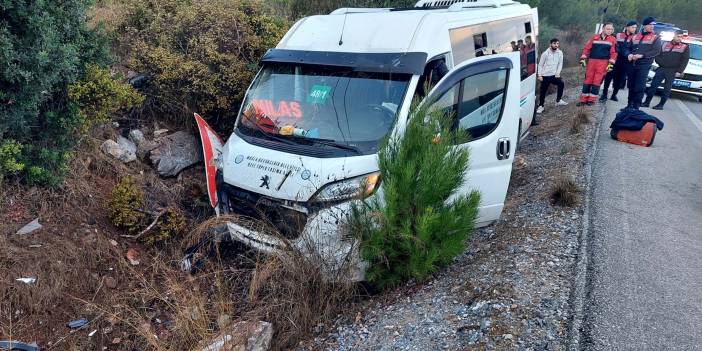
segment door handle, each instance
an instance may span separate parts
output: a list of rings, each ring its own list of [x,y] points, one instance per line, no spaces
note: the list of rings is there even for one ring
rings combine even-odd
[[[511,145],[509,138],[503,137],[504,138],[499,138],[497,142],[497,159],[500,160],[508,159],[510,157]]]

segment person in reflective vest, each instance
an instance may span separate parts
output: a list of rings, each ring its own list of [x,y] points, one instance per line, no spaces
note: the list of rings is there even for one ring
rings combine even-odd
[[[646,80],[651,66],[656,56],[660,54],[662,45],[660,37],[654,32],[655,19],[652,17],[646,17],[643,22],[643,31],[630,37],[628,46],[626,51],[628,60],[633,63],[633,67],[628,77],[629,87],[628,103],[627,107],[637,109],[641,106],[646,86]]]
[[[650,86],[646,91],[646,99],[642,105],[648,108],[658,86],[664,81],[664,89],[660,101],[653,109],[662,110],[667,100],[669,99],[673,83],[676,78],[682,77],[689,60],[689,46],[682,42],[683,30],[678,30],[671,42],[664,43],[662,47],[661,54],[654,59],[659,67],[656,70]]]
[[[605,23],[602,33],[595,35],[589,39],[583,50],[580,62],[582,66],[586,68],[586,72],[581,95],[577,106],[587,105],[591,105],[595,103],[599,96],[599,89],[605,74],[613,69],[617,57],[616,46],[616,40],[612,35],[614,28],[612,23]]]
[[[623,32],[617,33],[615,37],[617,42],[616,46],[617,56],[613,71],[607,73],[605,77],[603,91],[599,101],[606,101],[610,84],[613,82],[613,90],[610,99],[613,101],[618,101],[617,94],[620,89],[624,88],[626,83],[628,74],[632,68],[632,64],[628,61],[626,53],[629,38],[636,33],[637,25],[636,20],[627,22]]]

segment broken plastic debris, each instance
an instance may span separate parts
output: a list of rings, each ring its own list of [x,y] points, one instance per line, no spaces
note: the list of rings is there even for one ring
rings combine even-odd
[[[88,324],[88,320],[85,318],[81,318],[70,322],[67,324],[69,328],[74,329],[78,329],[83,327]]]
[[[21,278],[17,278],[16,281],[18,281],[22,282],[26,284],[33,284],[36,282],[37,278],[35,277],[25,277]]]
[[[40,349],[36,343],[36,342],[29,344],[18,341],[12,340],[0,340],[0,350],[10,350],[33,351],[40,351]]]
[[[18,235],[25,235],[33,232],[43,227],[39,222],[39,221],[38,217],[31,222],[27,224],[20,229],[15,233]]]

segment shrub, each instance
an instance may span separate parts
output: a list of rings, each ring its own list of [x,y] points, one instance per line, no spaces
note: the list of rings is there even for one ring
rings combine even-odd
[[[283,19],[266,15],[261,4],[253,1],[229,0],[203,0],[185,1],[163,0],[137,1],[126,0],[126,11],[115,33],[118,51],[124,56],[125,64],[131,69],[147,76],[149,82],[143,88],[147,98],[145,111],[164,115],[178,124],[191,123],[193,110],[208,118],[214,118],[218,127],[225,129],[233,125],[241,101],[257,70],[257,62],[269,48],[274,47],[287,29],[288,23]]]
[[[464,140],[467,136],[462,132],[453,132],[446,128],[430,128],[427,126],[446,126],[451,125],[435,114],[428,114],[420,108],[411,114],[404,136],[390,138],[379,152],[379,165],[382,181],[382,198],[371,198],[354,207],[350,217],[351,225],[359,237],[362,257],[371,264],[365,275],[369,282],[381,288],[396,285],[409,278],[422,280],[442,266],[450,263],[453,258],[465,249],[466,241],[473,229],[480,197],[476,190],[467,195],[458,195],[449,200],[464,182],[464,176],[468,170],[469,154],[467,149],[454,147],[456,140]]]
[[[143,203],[143,193],[129,176],[122,178],[118,184],[113,189],[108,200],[108,210],[109,218],[112,224],[133,234],[141,229],[145,215],[141,210]]]
[[[278,14],[285,16],[291,19],[296,19],[305,16],[320,14],[327,14],[338,8],[347,7],[412,7],[417,2],[413,0],[273,0],[268,3],[274,10]]]
[[[578,203],[579,197],[580,189],[572,178],[568,176],[564,176],[557,179],[552,189],[551,194],[551,198],[554,204],[567,207],[573,206]]]
[[[106,42],[99,30],[86,28],[85,13],[90,4],[89,0],[64,0],[59,5],[49,1],[0,1],[0,140],[11,140],[20,145],[21,151],[15,158],[18,164],[25,164],[24,168],[15,172],[29,182],[56,184],[65,168],[65,162],[70,156],[70,151],[77,141],[76,133],[81,129],[82,120],[76,104],[68,98],[67,87],[81,77],[87,63],[105,64],[107,60]],[[0,173],[0,177],[7,175]]]
[[[147,244],[151,245],[176,238],[182,235],[187,226],[187,223],[185,217],[181,211],[175,208],[168,208],[156,221],[157,230],[154,234],[148,235],[143,237],[143,241]]]
[[[17,160],[20,156],[22,147],[19,143],[13,140],[5,140],[0,145],[0,184],[5,174],[12,174],[20,171],[24,169],[25,165]]]
[[[143,96],[138,93],[128,84],[124,83],[119,80],[120,77],[115,78],[111,77],[109,70],[94,64],[89,64],[86,69],[85,76],[79,81],[69,86],[68,91],[69,97],[78,104],[82,119],[81,127],[85,130],[96,124],[107,122],[116,111],[133,107],[141,104],[144,100]]]

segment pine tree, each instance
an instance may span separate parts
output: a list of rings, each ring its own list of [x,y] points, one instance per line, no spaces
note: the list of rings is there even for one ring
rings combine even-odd
[[[469,162],[469,152],[465,149],[455,147],[456,140],[464,140],[467,136],[462,132],[454,133],[444,126],[450,125],[438,114],[415,108],[409,119],[403,136],[389,138],[379,153],[379,165],[382,182],[382,193],[353,207],[351,218],[351,228],[355,229],[359,237],[361,255],[370,265],[365,278],[374,285],[383,288],[396,285],[410,278],[421,280],[426,278],[440,267],[449,264],[454,257],[464,251],[466,242],[474,228],[480,196],[476,191],[466,195],[457,195],[456,191],[464,184]]]

